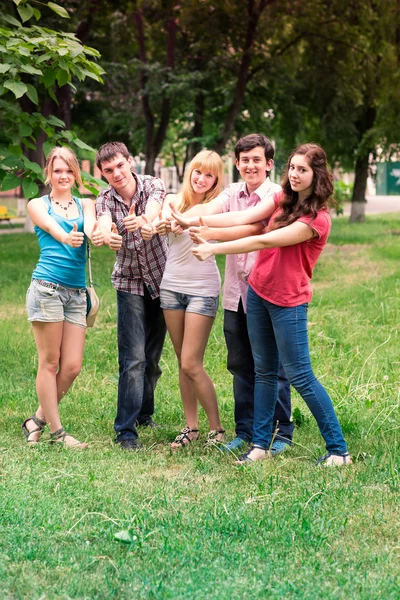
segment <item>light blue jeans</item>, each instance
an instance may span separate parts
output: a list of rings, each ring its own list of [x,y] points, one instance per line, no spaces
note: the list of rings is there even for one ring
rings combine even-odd
[[[253,443],[267,449],[271,444],[274,412],[277,398],[279,361],[281,361],[288,380],[303,398],[316,420],[329,453],[340,455],[347,453],[347,447],[329,395],[316,378],[312,370],[309,353],[307,323],[308,304],[304,304],[294,307],[281,307],[266,301],[249,288],[247,303],[247,324],[255,366],[254,427]]]

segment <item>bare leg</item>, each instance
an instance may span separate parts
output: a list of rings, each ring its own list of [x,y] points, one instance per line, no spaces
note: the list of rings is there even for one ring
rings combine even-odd
[[[179,378],[180,390],[183,406],[186,421],[186,425],[191,429],[197,429],[198,425],[198,408],[195,390],[190,379],[181,368],[181,357],[184,334],[185,322],[185,310],[164,310],[164,315],[168,331],[178,360],[179,372]],[[189,437],[194,437],[189,434]]]
[[[214,386],[210,378],[204,369],[203,364],[204,355],[209,336],[214,320],[212,317],[187,312],[185,313],[184,334],[181,355],[181,368],[185,375],[191,382],[196,396],[206,412],[211,430],[218,430],[222,429],[219,414],[216,394]]]
[[[67,393],[76,377],[79,375],[82,366],[86,329],[65,321],[64,324],[59,365],[59,370],[56,377],[57,383],[57,397],[58,403],[62,400],[63,396]]]
[[[85,336],[85,329],[67,322],[52,323],[33,322],[33,328],[35,340],[38,351],[39,364],[36,382],[36,386],[39,404],[36,416],[48,423],[51,433],[62,428],[58,410],[58,404],[70,387],[81,368]],[[66,436],[64,441],[67,446],[77,446],[77,441],[71,436]],[[29,432],[35,428],[33,421],[27,421],[26,426]],[[29,439],[36,442],[40,435],[39,432]]]

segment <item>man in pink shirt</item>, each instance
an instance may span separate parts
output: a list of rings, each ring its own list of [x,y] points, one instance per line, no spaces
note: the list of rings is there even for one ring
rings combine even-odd
[[[227,451],[241,450],[253,438],[254,376],[254,365],[250,342],[247,331],[246,312],[246,302],[248,287],[248,278],[257,256],[257,252],[247,254],[227,255],[226,260],[225,280],[223,289],[224,333],[228,352],[227,367],[233,376],[233,384],[235,409],[236,437],[224,446]],[[271,197],[282,189],[280,185],[270,182],[269,173],[273,167],[274,148],[267,137],[252,133],[240,139],[235,146],[236,166],[244,182],[230,184],[220,195],[210,202],[187,211],[186,216],[190,217],[193,224],[200,224],[192,230],[200,235],[203,239],[225,241],[225,234],[232,240],[232,228],[210,228],[203,224],[198,217],[232,211],[243,210],[256,205],[262,200]],[[278,397],[275,414],[275,422],[278,422],[278,432],[270,451],[274,455],[283,452],[291,443],[294,426],[291,420],[291,406],[290,387],[281,365],[279,374]],[[253,224],[255,225],[237,227],[237,238],[261,232],[266,223]]]

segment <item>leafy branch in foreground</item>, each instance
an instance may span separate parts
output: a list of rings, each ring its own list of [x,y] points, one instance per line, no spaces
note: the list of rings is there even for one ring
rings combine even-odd
[[[46,155],[53,145],[70,144],[78,149],[93,152],[95,151],[65,127],[65,123],[51,114],[52,108],[58,105],[57,90],[63,86],[68,85],[76,91],[73,80],[83,81],[88,77],[103,83],[102,75],[106,71],[95,61],[101,56],[97,50],[83,45],[73,33],[66,33],[36,26],[26,27],[12,16],[5,14],[0,19],[0,103],[1,110],[0,125],[0,152],[1,160],[0,174],[1,190],[8,191],[22,185],[25,197],[30,198],[35,196],[39,190],[38,183],[42,182],[43,151]],[[23,0],[13,0],[23,24],[32,17],[40,18],[40,11]],[[97,193],[97,187],[102,185],[100,181],[84,173],[85,185],[92,193]],[[62,17],[68,17],[67,10],[51,2],[46,4],[35,2],[48,7]],[[36,160],[30,160],[29,151],[34,152]]]

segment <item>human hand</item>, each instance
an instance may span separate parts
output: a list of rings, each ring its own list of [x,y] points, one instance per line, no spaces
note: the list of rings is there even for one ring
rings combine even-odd
[[[170,220],[171,224],[171,231],[174,235],[175,236],[183,234],[184,230],[182,227],[175,219],[171,218]]]
[[[190,218],[184,218],[182,214],[176,207],[173,203],[169,203],[172,215],[175,220],[182,228],[183,229],[190,227],[191,223],[191,222]],[[171,231],[173,231],[172,229],[171,227]]]
[[[214,252],[214,248],[215,244],[210,244],[199,236],[198,238],[199,242],[199,245],[192,248],[192,253],[198,260],[203,261],[207,259],[212,256],[213,256]]]
[[[81,246],[84,241],[84,233],[82,232],[78,232],[78,226],[76,222],[74,222],[73,227],[73,228],[70,232],[66,237],[64,243],[72,247],[76,248]]]
[[[204,222],[203,218],[201,216],[199,219],[199,226],[191,226],[189,229],[189,234],[193,242],[200,243],[199,240],[201,238],[204,240],[208,241],[213,238],[213,233],[212,228],[208,227]]]
[[[166,217],[164,216],[162,211],[161,211],[159,219],[155,226],[158,234],[164,236],[168,235],[171,230],[171,219],[170,217]]]
[[[110,236],[109,237],[109,244],[110,250],[114,250],[116,251],[120,249],[122,245],[122,236],[118,235],[118,231],[115,223],[112,223],[111,232]]]
[[[98,228],[98,221],[96,221],[93,227],[91,235],[91,239],[92,243],[96,246],[100,246],[103,245],[104,241],[104,235],[103,231]]]
[[[146,215],[142,215],[142,218],[144,222],[144,224],[141,229],[142,238],[147,241],[147,240],[151,240],[153,237],[157,232],[156,228],[152,222],[150,221]]]
[[[141,216],[136,216],[135,211],[135,206],[132,204],[129,211],[128,216],[123,218],[123,221],[127,230],[127,231],[132,232],[136,231],[144,225],[143,217]]]

